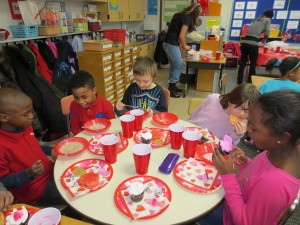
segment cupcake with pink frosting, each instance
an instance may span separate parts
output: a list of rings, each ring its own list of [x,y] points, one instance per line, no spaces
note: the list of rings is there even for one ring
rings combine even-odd
[[[220,141],[218,147],[218,148],[222,155],[229,155],[233,148],[233,142],[231,137],[227,135],[225,135]]]

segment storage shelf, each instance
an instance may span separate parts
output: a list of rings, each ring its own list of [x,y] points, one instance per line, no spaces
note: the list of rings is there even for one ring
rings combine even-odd
[[[76,32],[60,34],[51,36],[39,36],[35,37],[21,38],[16,38],[8,39],[4,41],[0,41],[0,44],[2,44],[14,42],[19,42],[31,40],[43,39],[55,37],[69,36],[76,35],[84,34],[88,34],[92,31],[86,31],[84,32]]]

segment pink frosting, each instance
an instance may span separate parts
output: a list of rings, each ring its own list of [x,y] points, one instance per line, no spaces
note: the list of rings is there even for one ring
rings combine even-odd
[[[220,145],[222,149],[222,151],[228,152],[228,153],[232,151],[233,145],[232,138],[230,136],[226,135],[220,140]]]

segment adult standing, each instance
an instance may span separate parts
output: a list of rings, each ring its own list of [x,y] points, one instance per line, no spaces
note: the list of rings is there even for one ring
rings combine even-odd
[[[261,42],[266,42],[270,32],[271,18],[273,17],[274,13],[273,14],[273,10],[274,9],[264,10],[263,14],[256,18],[251,24],[246,34],[246,35],[241,44],[241,63],[239,68],[238,73],[237,83],[240,84],[243,82],[244,71],[249,55],[250,63],[250,69],[249,73],[248,82],[251,82],[251,75],[255,75],[256,73],[256,63],[258,56],[258,43],[260,40],[260,36],[263,32],[264,34],[264,38]]]
[[[198,22],[202,9],[200,3],[193,3],[182,11],[175,14],[172,19],[165,38],[163,43],[163,47],[167,55],[170,64],[169,77],[169,89],[171,97],[178,98],[181,96],[178,92],[183,91],[175,86],[180,77],[183,63],[182,61],[180,49],[186,51],[190,50],[191,47],[186,44],[185,39],[186,33],[194,30],[195,26]]]

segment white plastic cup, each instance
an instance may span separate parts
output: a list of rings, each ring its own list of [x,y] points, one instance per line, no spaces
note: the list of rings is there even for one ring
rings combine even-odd
[[[30,219],[29,218],[28,225],[36,225],[40,224],[47,225],[58,225],[61,219],[61,214],[59,210],[55,208],[51,207],[50,207],[39,210],[40,211],[36,212]]]

